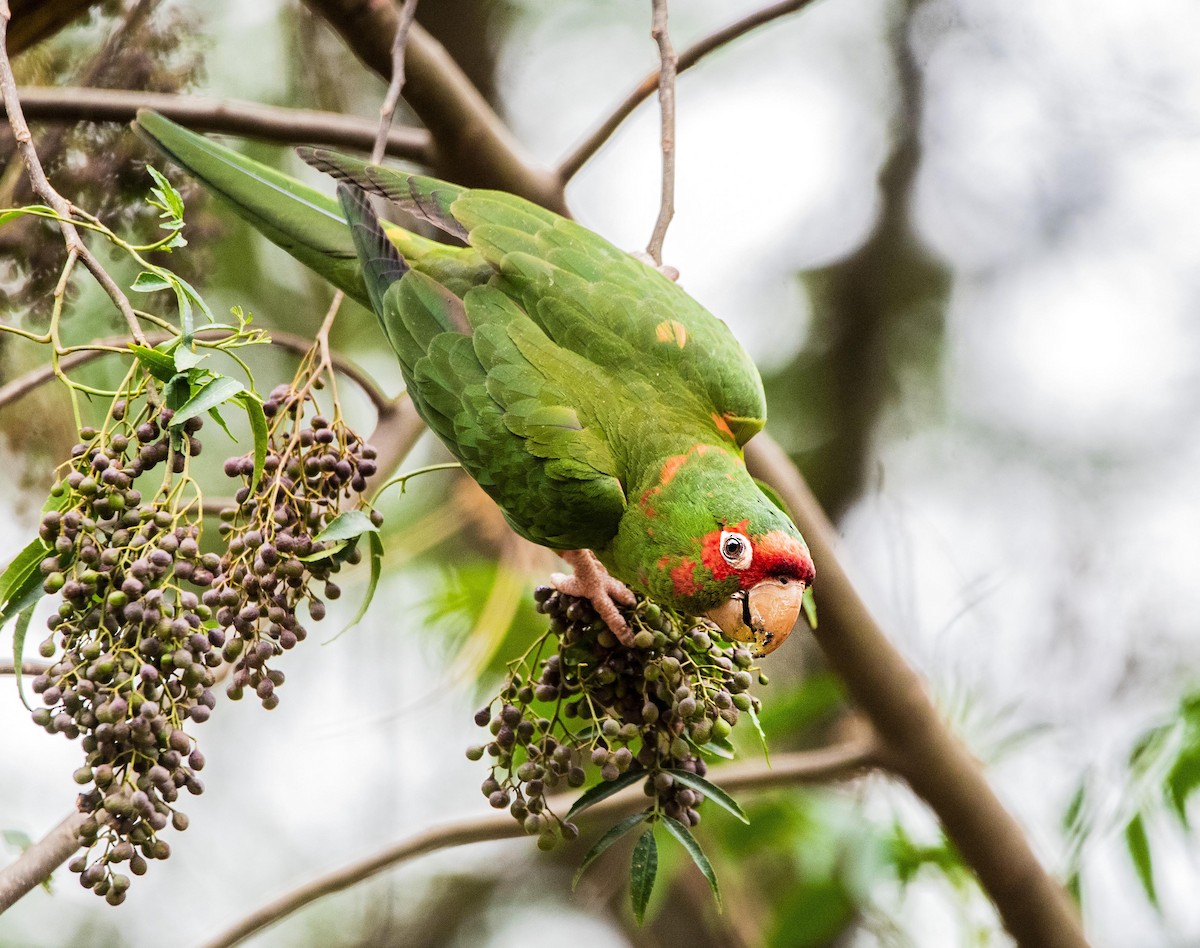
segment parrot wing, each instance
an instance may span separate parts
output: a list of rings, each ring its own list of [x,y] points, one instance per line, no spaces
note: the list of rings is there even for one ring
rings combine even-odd
[[[612,540],[625,507],[625,496],[604,434],[584,417],[571,393],[602,389],[608,382],[584,359],[559,348],[498,288],[477,285],[460,298],[429,276],[409,267],[379,225],[364,192],[341,184],[339,194],[362,265],[366,288],[397,354],[413,401],[421,416],[482,487],[496,500],[515,529],[533,542],[561,549],[602,548]]]
[[[765,424],[765,398],[757,369],[724,323],[709,313],[668,278],[580,225],[515,196],[501,192],[466,189],[369,163],[320,148],[302,148],[299,155],[315,167],[396,202],[409,212],[468,242],[499,274],[490,282],[521,302],[525,311],[555,344],[620,373],[637,372],[662,390],[680,384],[713,410],[712,424],[741,446]]]

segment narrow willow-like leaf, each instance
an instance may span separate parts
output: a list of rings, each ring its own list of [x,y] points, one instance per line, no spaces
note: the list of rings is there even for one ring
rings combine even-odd
[[[725,791],[698,775],[679,769],[672,769],[664,771],[673,775],[675,780],[694,790],[700,791],[709,799],[729,812],[744,823],[749,824],[749,819],[736,801]]]
[[[367,532],[377,532],[379,528],[374,524],[368,514],[360,510],[349,510],[343,512],[336,517],[314,538],[314,542],[324,542],[354,539]]]
[[[1142,815],[1139,811],[1127,824],[1124,831],[1126,845],[1140,881],[1150,902],[1156,909],[1160,908],[1156,890],[1151,851]]]
[[[360,622],[366,614],[376,591],[381,573],[381,567],[384,550],[380,537],[377,531],[367,534],[368,542],[369,564],[370,571],[367,589],[358,610],[350,622],[335,635],[323,644],[328,644],[341,636]]]
[[[15,658],[14,665],[14,676],[18,695],[27,710],[33,712],[24,695],[22,685],[22,655],[26,636],[35,607],[31,604],[19,613],[14,628],[14,640],[13,649]]]
[[[566,815],[565,820],[569,821],[588,808],[617,793],[629,786],[645,778],[647,772],[639,766],[630,769],[613,781],[606,781],[588,790],[577,799]]]
[[[129,348],[133,351],[139,362],[159,381],[165,383],[170,381],[177,373],[173,357],[167,353],[157,349],[130,343]]]
[[[681,843],[708,882],[711,890],[716,900],[719,911],[723,910],[722,901],[717,878],[712,866],[699,844],[688,827],[679,821],[668,816],[664,816],[661,821],[665,829]]]
[[[183,217],[185,208],[182,196],[166,177],[159,172],[152,165],[147,165],[146,169],[158,186],[153,191],[162,199],[163,205],[177,220]]]
[[[190,346],[180,345],[175,349],[173,359],[175,366],[178,371],[186,371],[191,368],[195,367],[208,358],[208,354],[204,352],[196,352]]]
[[[160,291],[173,288],[173,284],[159,273],[148,271],[141,271],[130,286],[133,291],[147,293]]]
[[[647,829],[639,839],[634,848],[631,863],[631,902],[634,915],[638,925],[643,924],[647,906],[654,887],[657,871],[657,848],[653,829]]]
[[[585,871],[591,864],[620,838],[647,819],[648,813],[644,811],[627,817],[613,826],[595,843],[584,857],[573,878],[572,885],[572,891],[576,888]]]
[[[802,598],[803,611],[811,629],[815,631],[818,627],[817,608],[812,587],[807,587]]]
[[[747,712],[753,724],[760,741],[763,751],[766,764],[770,768],[770,756],[767,738],[752,701]]]
[[[254,472],[249,486],[251,493],[255,491],[262,477],[268,446],[269,434],[267,422],[260,400],[248,391],[237,394],[236,399],[245,410],[254,438]]]
[[[228,376],[216,376],[204,384],[176,411],[169,424],[173,428],[178,427],[189,418],[206,412],[234,398],[246,389],[242,383]]]

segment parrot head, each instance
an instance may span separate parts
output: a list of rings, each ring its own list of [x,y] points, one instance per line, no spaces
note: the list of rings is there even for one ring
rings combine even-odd
[[[669,602],[688,614],[704,616],[716,624],[727,638],[747,644],[755,654],[767,654],[782,645],[796,623],[815,571],[809,550],[791,519],[749,476],[740,457],[717,446],[698,444],[685,453],[668,458],[622,524],[611,556],[620,573],[637,576],[637,584],[657,600]],[[635,569],[621,568],[635,560],[640,564]]]

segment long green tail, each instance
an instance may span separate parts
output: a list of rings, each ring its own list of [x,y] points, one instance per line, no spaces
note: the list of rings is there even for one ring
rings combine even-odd
[[[351,233],[338,201],[278,171],[189,130],[150,110],[139,110],[134,127],[137,132],[277,245],[365,306],[371,305]]]

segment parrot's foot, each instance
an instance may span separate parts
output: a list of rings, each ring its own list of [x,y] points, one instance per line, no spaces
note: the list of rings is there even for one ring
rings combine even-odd
[[[678,282],[680,274],[678,269],[672,266],[661,264],[657,264],[650,255],[643,251],[637,251],[632,253],[635,258],[653,268],[665,276],[673,282]]]
[[[560,551],[560,556],[572,566],[575,574],[554,573],[550,578],[555,588],[568,595],[588,599],[599,616],[623,645],[631,647],[633,643],[633,632],[617,607],[618,603],[631,607],[636,604],[635,596],[627,586],[612,577],[592,552],[588,550]]]

